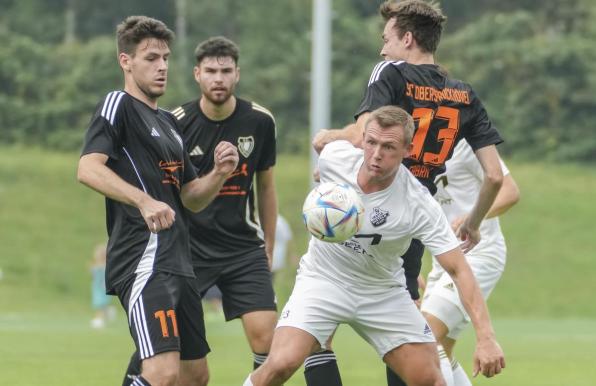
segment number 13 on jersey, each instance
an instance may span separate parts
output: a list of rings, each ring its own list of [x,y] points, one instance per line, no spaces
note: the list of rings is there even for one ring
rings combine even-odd
[[[459,128],[459,110],[457,109],[445,106],[439,106],[436,110],[429,108],[415,108],[412,113],[414,120],[419,123],[413,138],[413,148],[409,157],[424,163],[439,166],[444,164],[455,143],[455,141]],[[431,125],[439,120],[446,121],[448,127],[439,127],[436,140],[442,143],[439,153],[424,152],[424,145]]]

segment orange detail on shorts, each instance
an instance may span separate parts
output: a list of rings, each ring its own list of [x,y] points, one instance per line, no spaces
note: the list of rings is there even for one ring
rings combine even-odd
[[[169,337],[168,327],[167,324],[166,315],[164,311],[160,310],[154,313],[156,319],[159,319],[161,327],[162,332],[162,336],[165,338]]]

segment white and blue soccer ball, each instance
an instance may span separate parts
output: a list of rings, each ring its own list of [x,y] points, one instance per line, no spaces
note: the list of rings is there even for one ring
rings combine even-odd
[[[333,182],[326,182],[318,185],[309,193],[305,200],[303,207],[303,219],[307,229],[313,236],[323,241],[339,243],[344,241],[355,235],[359,230],[363,220],[364,210],[364,206],[360,197],[354,189],[346,184],[341,184]]]

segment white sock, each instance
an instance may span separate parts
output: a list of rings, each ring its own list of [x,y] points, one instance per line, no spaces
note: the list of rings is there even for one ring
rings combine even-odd
[[[454,357],[454,359],[451,363],[452,369],[453,374],[454,386],[472,386],[472,384],[470,380],[464,370]]]
[[[443,345],[437,345],[440,361],[440,366],[442,374],[447,386],[455,386],[451,364],[442,346]]]
[[[245,381],[244,380],[243,386],[253,386],[253,384],[251,380],[251,374],[253,373],[249,374]]]

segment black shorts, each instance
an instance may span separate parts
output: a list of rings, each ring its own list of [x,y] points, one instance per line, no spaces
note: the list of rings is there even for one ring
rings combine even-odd
[[[407,290],[408,290],[413,300],[416,300],[420,298],[418,281],[418,277],[421,271],[422,259],[425,247],[419,239],[413,239],[406,253],[402,256],[403,262],[403,266],[405,273]]]
[[[245,259],[220,266],[195,266],[194,270],[202,297],[212,285],[217,285],[222,292],[222,304],[226,321],[232,320],[252,311],[268,310],[277,311],[276,300],[272,283],[272,277],[264,250],[260,250],[259,254],[249,259]]]
[[[164,272],[150,272],[134,275],[117,286],[116,291],[122,305],[127,313],[130,332],[142,360],[163,352],[179,351],[181,360],[190,360],[204,358],[210,350],[206,340],[202,306],[199,292],[195,279]]]

